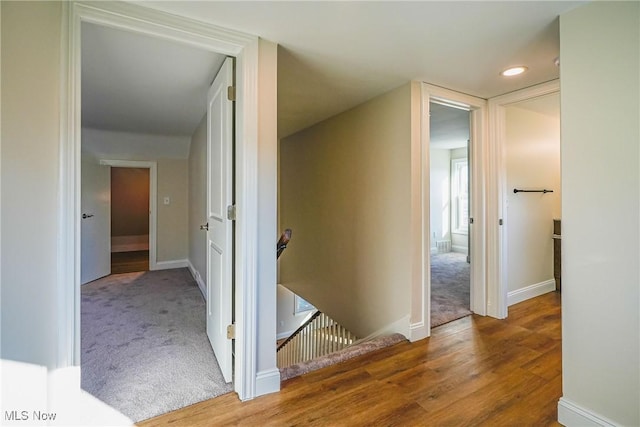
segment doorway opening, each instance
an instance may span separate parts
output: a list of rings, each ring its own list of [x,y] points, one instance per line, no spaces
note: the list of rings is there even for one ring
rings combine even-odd
[[[560,141],[560,104],[559,93],[555,92],[533,98],[521,100],[504,106],[505,195],[505,246],[503,250],[503,279],[507,289],[507,306],[556,290],[560,291],[561,183]]]
[[[471,178],[469,167],[470,114],[469,110],[455,107],[438,102],[430,101],[429,106],[429,117],[430,141],[429,148],[430,170],[430,223],[431,327],[435,327],[471,314],[471,266],[470,245],[471,235],[469,225],[470,218]]]
[[[136,32],[86,22],[81,24],[82,104],[82,172],[80,184],[84,194],[100,200],[104,211],[88,216],[93,224],[104,223],[107,232],[93,237],[107,242],[95,256],[106,260],[106,273],[80,288],[80,355],[82,388],[136,422],[231,391],[232,351],[225,332],[223,352],[210,337],[221,335],[219,324],[212,330],[211,322],[220,317],[225,327],[233,321],[224,316],[232,310],[232,284],[219,270],[231,275],[232,233],[214,233],[221,228],[231,229],[232,221],[227,216],[227,198],[217,197],[224,190],[233,191],[233,101],[228,98],[228,88],[233,86],[233,60],[223,54]],[[208,220],[207,234],[217,237],[215,249],[224,248],[224,258],[209,256],[211,245],[202,238],[204,228],[197,227]],[[92,243],[81,231],[82,249]],[[84,179],[90,172],[97,176],[92,180]]]
[[[150,182],[150,168],[133,168],[111,167],[111,273],[114,274],[145,271],[149,271]]]
[[[507,318],[509,306],[556,289],[556,278],[559,279],[560,265],[554,261],[554,246],[559,249],[559,240],[553,237],[560,234],[560,215],[560,123],[559,80],[548,82],[488,100],[489,114],[492,126],[496,162],[487,185],[496,190],[495,200],[490,199],[487,205],[487,214],[500,219],[497,227],[494,223],[487,231],[488,247],[493,248],[492,256],[495,260],[487,275],[487,290],[491,304],[487,307],[489,315],[499,318]]]

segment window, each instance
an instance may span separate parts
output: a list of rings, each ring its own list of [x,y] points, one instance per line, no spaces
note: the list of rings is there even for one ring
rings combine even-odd
[[[469,197],[468,188],[469,184],[468,169],[468,163],[467,159],[453,159],[451,171],[451,191],[452,213],[452,232],[460,234],[468,234],[469,212]]]
[[[305,300],[301,297],[296,294],[294,294],[294,315],[309,311],[316,309],[315,308],[312,304]]]

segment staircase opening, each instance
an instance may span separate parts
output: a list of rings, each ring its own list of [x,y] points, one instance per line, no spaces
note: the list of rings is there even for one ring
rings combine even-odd
[[[278,319],[279,326],[287,322],[298,322],[299,326],[292,333],[288,333],[284,336],[278,335],[277,358],[277,365],[281,372],[281,380],[286,380],[302,374],[335,364],[366,353],[406,340],[404,336],[400,334],[389,336],[372,336],[362,339],[358,337],[325,313],[317,309],[312,305],[313,301],[307,301],[284,286],[279,284],[278,295],[278,304],[288,304],[284,307],[278,307],[279,318],[281,311],[287,319]],[[281,236],[277,243],[277,259],[281,256],[291,238],[292,231],[288,228]]]

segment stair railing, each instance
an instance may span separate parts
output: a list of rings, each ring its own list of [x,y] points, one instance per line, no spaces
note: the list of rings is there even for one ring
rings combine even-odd
[[[357,340],[356,336],[322,312],[317,311],[288,338],[278,346],[277,353],[277,363],[280,368],[307,361],[338,351],[351,345]]]

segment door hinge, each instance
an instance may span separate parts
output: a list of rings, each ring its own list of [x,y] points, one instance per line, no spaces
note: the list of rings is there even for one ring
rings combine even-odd
[[[235,221],[236,219],[236,205],[229,205],[227,208],[227,219],[230,220]]]
[[[475,218],[471,217],[469,219],[469,224],[474,224],[474,219]]]
[[[228,86],[227,91],[227,96],[229,101],[236,101],[236,90],[235,86]]]
[[[227,326],[227,339],[235,339],[235,324],[231,324]]]
[[[503,224],[503,220],[501,217],[499,220],[499,225],[502,226]]]

